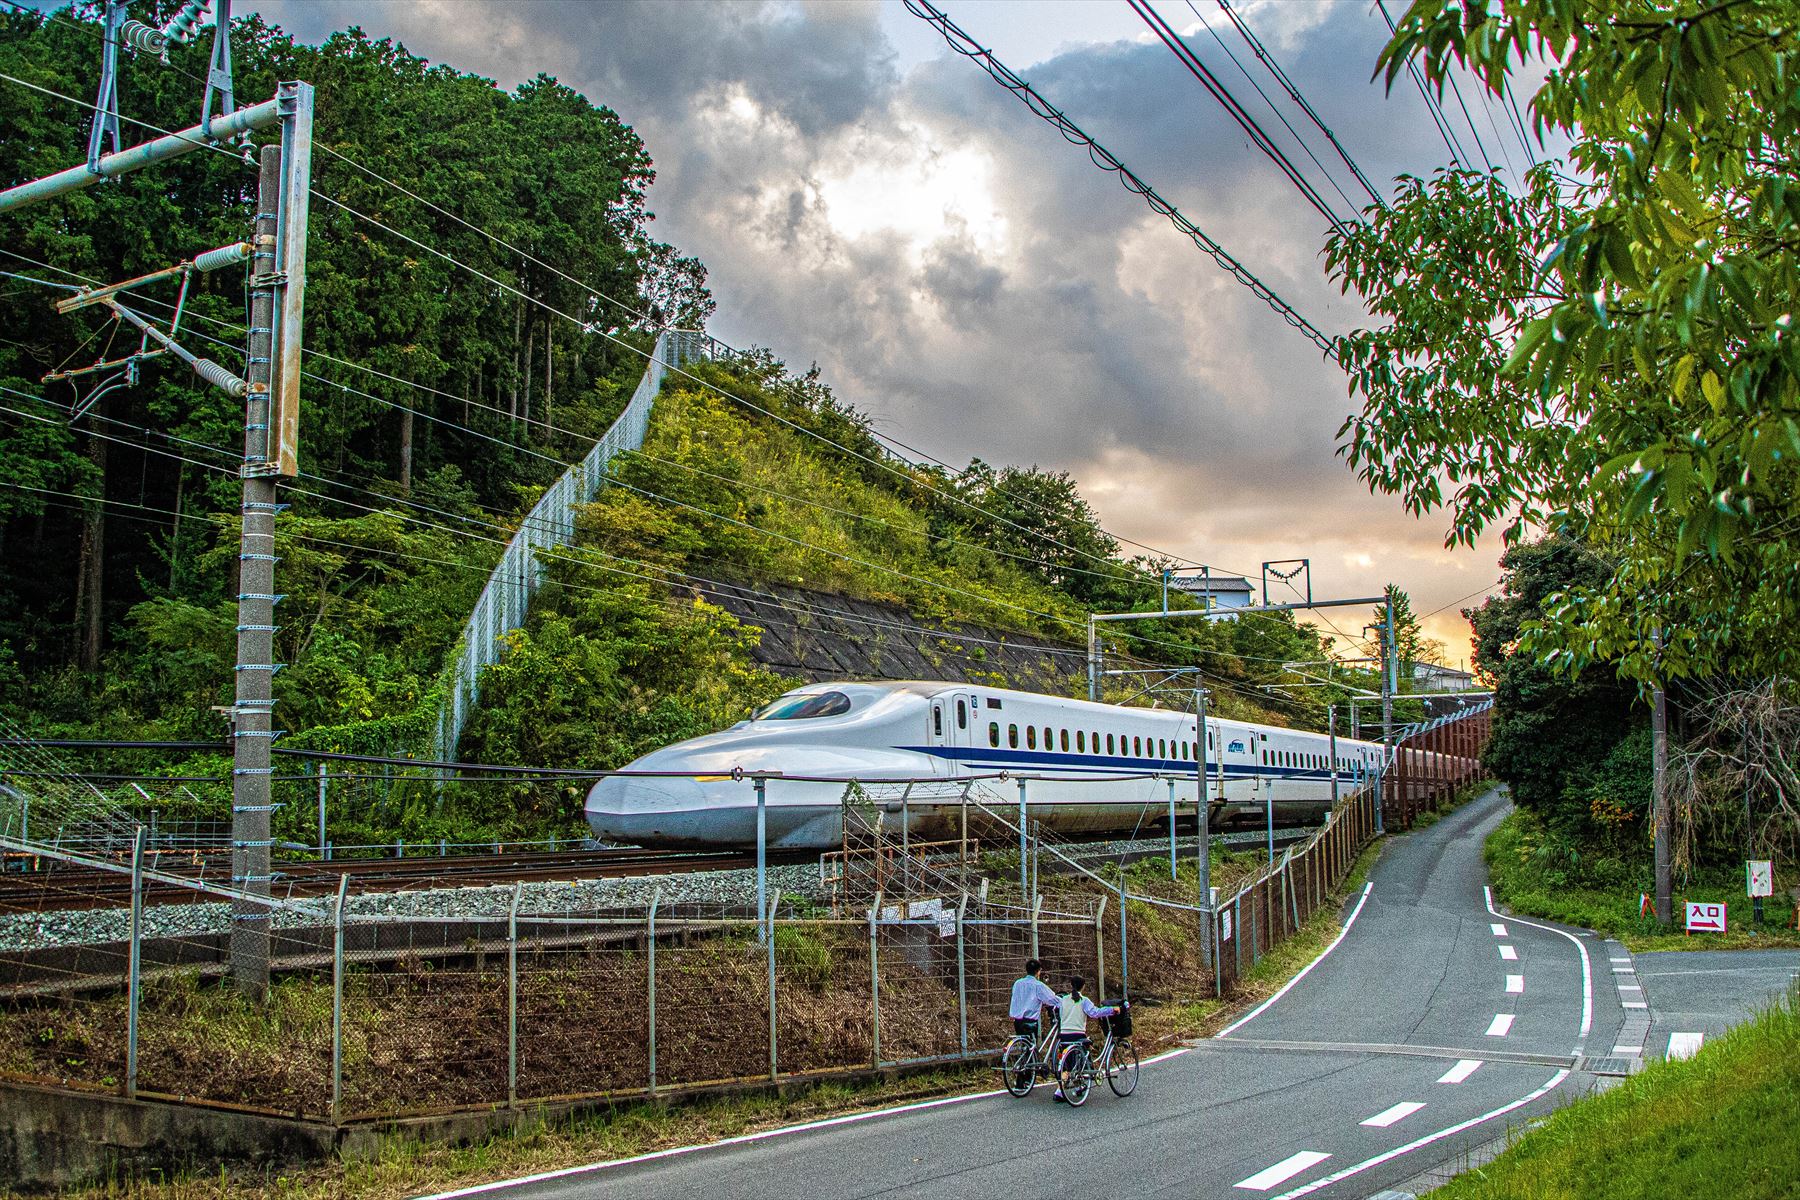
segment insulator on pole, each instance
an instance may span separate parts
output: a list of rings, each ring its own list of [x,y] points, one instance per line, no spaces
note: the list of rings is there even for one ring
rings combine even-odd
[[[188,0],[174,16],[162,27],[161,32],[167,39],[184,44],[193,40],[195,35],[195,29],[200,17],[210,9],[210,0]]]
[[[134,49],[160,55],[165,55],[169,44],[169,37],[157,29],[135,19],[127,19],[121,27],[120,35],[126,44]]]
[[[253,249],[249,242],[240,242],[208,251],[198,255],[193,260],[193,265],[196,270],[203,272],[210,272],[242,262],[249,258]]]
[[[202,379],[234,396],[244,396],[248,390],[247,382],[229,370],[207,358],[197,358],[191,364],[194,370]]]

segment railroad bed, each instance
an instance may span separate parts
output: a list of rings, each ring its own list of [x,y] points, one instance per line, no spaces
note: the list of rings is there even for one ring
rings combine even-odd
[[[755,854],[738,851],[707,853],[647,851],[639,848],[552,852],[509,853],[403,858],[275,861],[271,894],[278,897],[333,896],[346,876],[354,893],[390,892],[429,888],[482,887],[514,883],[608,879],[753,868]],[[0,873],[0,912],[13,914],[127,907],[130,903],[130,878],[126,874],[58,863],[52,869]],[[156,865],[158,872],[194,883],[230,886],[229,865],[217,858],[196,869],[186,854]],[[187,904],[203,899],[191,885],[152,879],[145,884],[145,905]],[[816,861],[816,852],[770,851],[766,860],[772,865],[792,865]]]

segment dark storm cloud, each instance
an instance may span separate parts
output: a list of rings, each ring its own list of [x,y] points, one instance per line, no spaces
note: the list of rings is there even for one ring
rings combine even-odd
[[[1301,336],[966,59],[948,56],[900,72],[873,3],[768,4],[684,2],[378,5],[316,2],[263,5],[272,19],[313,40],[352,20],[423,55],[514,83],[544,70],[616,110],[643,135],[658,166],[656,234],[706,261],[720,306],[713,330],[729,342],[766,345],[799,367],[817,359],[833,387],[887,430],[954,463],[972,457],[1072,469],[1114,529],[1185,554],[1239,566],[1309,552],[1339,593],[1399,579],[1436,604],[1486,582],[1491,556],[1444,555],[1438,522],[1413,522],[1367,491],[1335,455],[1335,433],[1349,405],[1341,375]],[[1020,72],[1326,332],[1343,332],[1364,318],[1322,274],[1323,221],[1160,44],[1119,43],[1076,48]],[[1286,42],[1278,35],[1291,10],[1242,7],[1377,186],[1446,157],[1415,95],[1369,83],[1385,31],[1360,3],[1340,4]],[[1194,45],[1252,108],[1261,104],[1204,32]],[[1313,142],[1354,200],[1367,201],[1321,139]]]

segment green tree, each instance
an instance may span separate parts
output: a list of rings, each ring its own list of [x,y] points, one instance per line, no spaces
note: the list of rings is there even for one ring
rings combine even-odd
[[[1553,831],[1577,841],[1620,826],[1619,816],[1641,817],[1649,777],[1628,768],[1639,759],[1633,753],[1611,758],[1633,732],[1648,728],[1643,712],[1634,708],[1635,687],[1606,665],[1590,665],[1574,673],[1559,673],[1520,646],[1523,633],[1571,590],[1603,586],[1614,570],[1612,562],[1569,537],[1553,536],[1511,547],[1501,559],[1505,577],[1500,594],[1465,612],[1475,631],[1475,669],[1494,684],[1496,702],[1492,736],[1483,758],[1488,769],[1508,786],[1517,804],[1538,813]],[[1635,805],[1621,805],[1619,795],[1637,795]],[[1600,769],[1606,762],[1619,769],[1614,774]],[[1603,793],[1607,803],[1597,806],[1593,801]]]
[[[1566,533],[1604,551],[1615,569],[1546,603],[1541,624],[1523,631],[1524,643],[1563,667],[1612,662],[1638,681],[1701,675],[1792,673],[1800,657],[1800,352],[1791,333],[1800,249],[1800,92],[1794,88],[1800,12],[1789,0],[1702,3],[1661,0],[1511,0],[1502,7],[1414,0],[1381,60],[1390,82],[1412,62],[1441,86],[1452,66],[1467,66],[1494,89],[1542,56],[1551,67],[1530,103],[1537,126],[1570,137],[1574,179],[1547,164],[1533,172],[1525,195],[1509,194],[1496,177],[1455,170],[1402,181],[1392,205],[1328,244],[1329,268],[1384,324],[1342,338],[1338,351],[1363,408],[1344,425],[1346,454],[1374,489],[1399,495],[1415,513],[1448,508],[1452,544],[1501,526],[1513,542],[1532,527]]]

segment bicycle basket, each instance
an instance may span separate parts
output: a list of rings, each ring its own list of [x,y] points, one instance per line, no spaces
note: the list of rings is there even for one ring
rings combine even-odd
[[[1132,1020],[1130,1010],[1122,1008],[1118,1013],[1110,1017],[1101,1018],[1102,1028],[1116,1039],[1130,1036],[1132,1032]],[[1107,1006],[1116,1007],[1123,1004],[1123,1001],[1110,1001]]]

